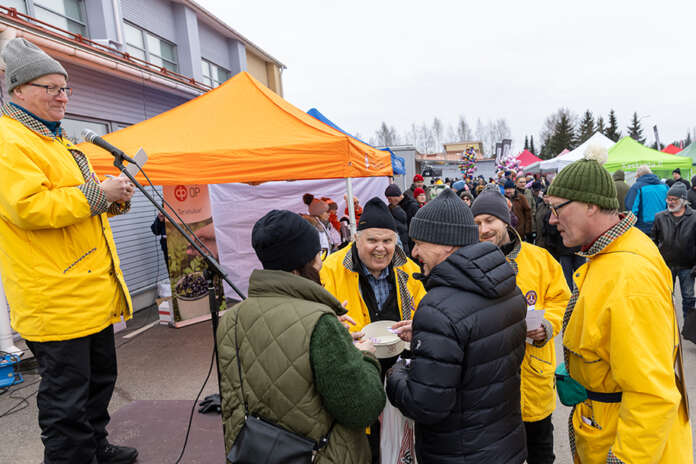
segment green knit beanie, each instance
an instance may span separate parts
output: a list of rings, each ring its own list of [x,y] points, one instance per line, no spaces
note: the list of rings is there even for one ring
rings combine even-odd
[[[602,167],[608,157],[607,148],[597,145],[591,145],[586,150],[583,158],[567,166],[559,172],[548,189],[547,195],[596,205],[604,209],[619,210],[619,205],[615,184],[609,172]]]

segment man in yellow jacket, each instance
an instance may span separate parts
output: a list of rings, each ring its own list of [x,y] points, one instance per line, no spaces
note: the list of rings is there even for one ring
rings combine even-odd
[[[401,321],[395,326],[400,333],[410,331],[413,312],[426,292],[421,282],[413,277],[414,273],[420,272],[419,266],[409,259],[404,252],[397,244],[396,224],[386,204],[379,197],[374,197],[365,205],[357,227],[358,232],[355,241],[343,249],[328,256],[320,272],[321,281],[327,291],[344,303],[350,317],[355,324],[350,330],[358,333],[363,327],[371,322],[383,320],[392,321]],[[379,463],[379,424],[377,421],[371,428],[369,438],[372,452],[373,462]],[[383,380],[385,372],[396,362],[395,358],[380,359]]]
[[[131,463],[137,458],[137,451],[133,448],[114,446],[107,442],[108,406],[116,380],[117,368],[112,323],[132,317],[131,303],[121,270],[107,215],[128,211],[134,188],[125,178],[115,178],[99,183],[86,157],[63,138],[60,125],[71,91],[67,84],[67,74],[62,65],[25,39],[12,39],[3,50],[2,57],[6,65],[5,77],[11,102],[3,107],[0,119],[0,271],[10,307],[12,326],[27,342],[38,363],[41,380],[37,397],[45,463]]]
[[[471,205],[474,219],[479,228],[480,241],[488,241],[500,247],[516,273],[517,285],[527,300],[528,310],[544,310],[540,326],[527,327],[527,342],[521,370],[521,411],[526,431],[528,455],[527,464],[552,464],[555,459],[553,443],[553,426],[551,417],[556,405],[554,374],[556,364],[555,347],[552,340],[560,332],[564,311],[571,296],[560,264],[544,249],[523,241],[510,223],[510,212],[504,197],[497,190],[484,190]]]
[[[620,214],[615,187],[610,174],[601,166],[607,159],[607,149],[594,146],[588,149],[583,158],[563,169],[550,186],[547,197],[552,213],[550,223],[556,225],[567,247],[582,246],[581,253],[589,261],[573,273],[575,287],[563,320],[564,358],[570,377],[585,390],[582,395],[574,394],[576,404],[571,415],[571,442],[575,463],[693,464],[692,432],[688,414],[688,401],[685,393],[679,332],[672,297],[672,276],[654,243],[634,225],[637,219],[631,214]],[[566,390],[560,381],[558,395],[564,398]]]

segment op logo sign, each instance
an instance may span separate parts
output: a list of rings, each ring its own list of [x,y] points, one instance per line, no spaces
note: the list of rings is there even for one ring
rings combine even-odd
[[[174,190],[174,194],[177,200],[181,202],[186,201],[189,197],[192,199],[197,197],[200,193],[200,187],[196,185],[191,186],[187,188],[186,186],[182,185],[177,185]]]

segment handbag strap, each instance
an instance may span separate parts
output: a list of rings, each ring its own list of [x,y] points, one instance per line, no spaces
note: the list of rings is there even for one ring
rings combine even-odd
[[[238,305],[235,317],[235,347],[240,386],[244,408],[245,413],[245,417],[249,417],[248,403],[244,391],[243,382],[243,378],[240,355],[239,351],[238,336],[239,314],[241,309]],[[329,439],[335,425],[335,420],[333,420],[327,433],[323,436],[315,443],[314,448],[315,451],[319,451],[328,445]]]
[[[243,378],[241,364],[239,349],[238,338],[238,322],[239,314],[241,309],[238,305],[235,317],[235,347],[237,362],[242,399],[244,407],[245,417],[249,416],[248,404],[245,396],[243,384]]]

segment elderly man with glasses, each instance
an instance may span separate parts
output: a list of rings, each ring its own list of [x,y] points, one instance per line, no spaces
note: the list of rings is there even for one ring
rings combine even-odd
[[[582,246],[580,253],[589,260],[575,272],[573,292],[563,319],[563,342],[564,362],[569,377],[559,371],[558,394],[564,404],[573,405],[570,421],[570,443],[575,463],[693,463],[692,438],[684,380],[679,331],[672,299],[672,276],[654,243],[634,226],[636,219],[632,213],[620,214],[615,186],[608,171],[601,166],[607,159],[606,148],[591,145],[582,159],[562,169],[549,188],[547,199],[553,211],[550,222],[557,226],[566,247]]]
[[[133,448],[114,446],[107,441],[108,407],[116,381],[117,367],[112,323],[132,317],[132,305],[119,263],[107,215],[127,213],[135,187],[123,177],[107,179],[100,183],[85,156],[64,137],[60,126],[71,91],[67,84],[67,73],[61,64],[24,39],[13,39],[3,48],[2,57],[6,65],[5,78],[11,102],[3,107],[0,119],[0,270],[10,306],[12,326],[27,342],[38,363],[41,377],[37,400],[45,463],[132,463],[139,453]]]

